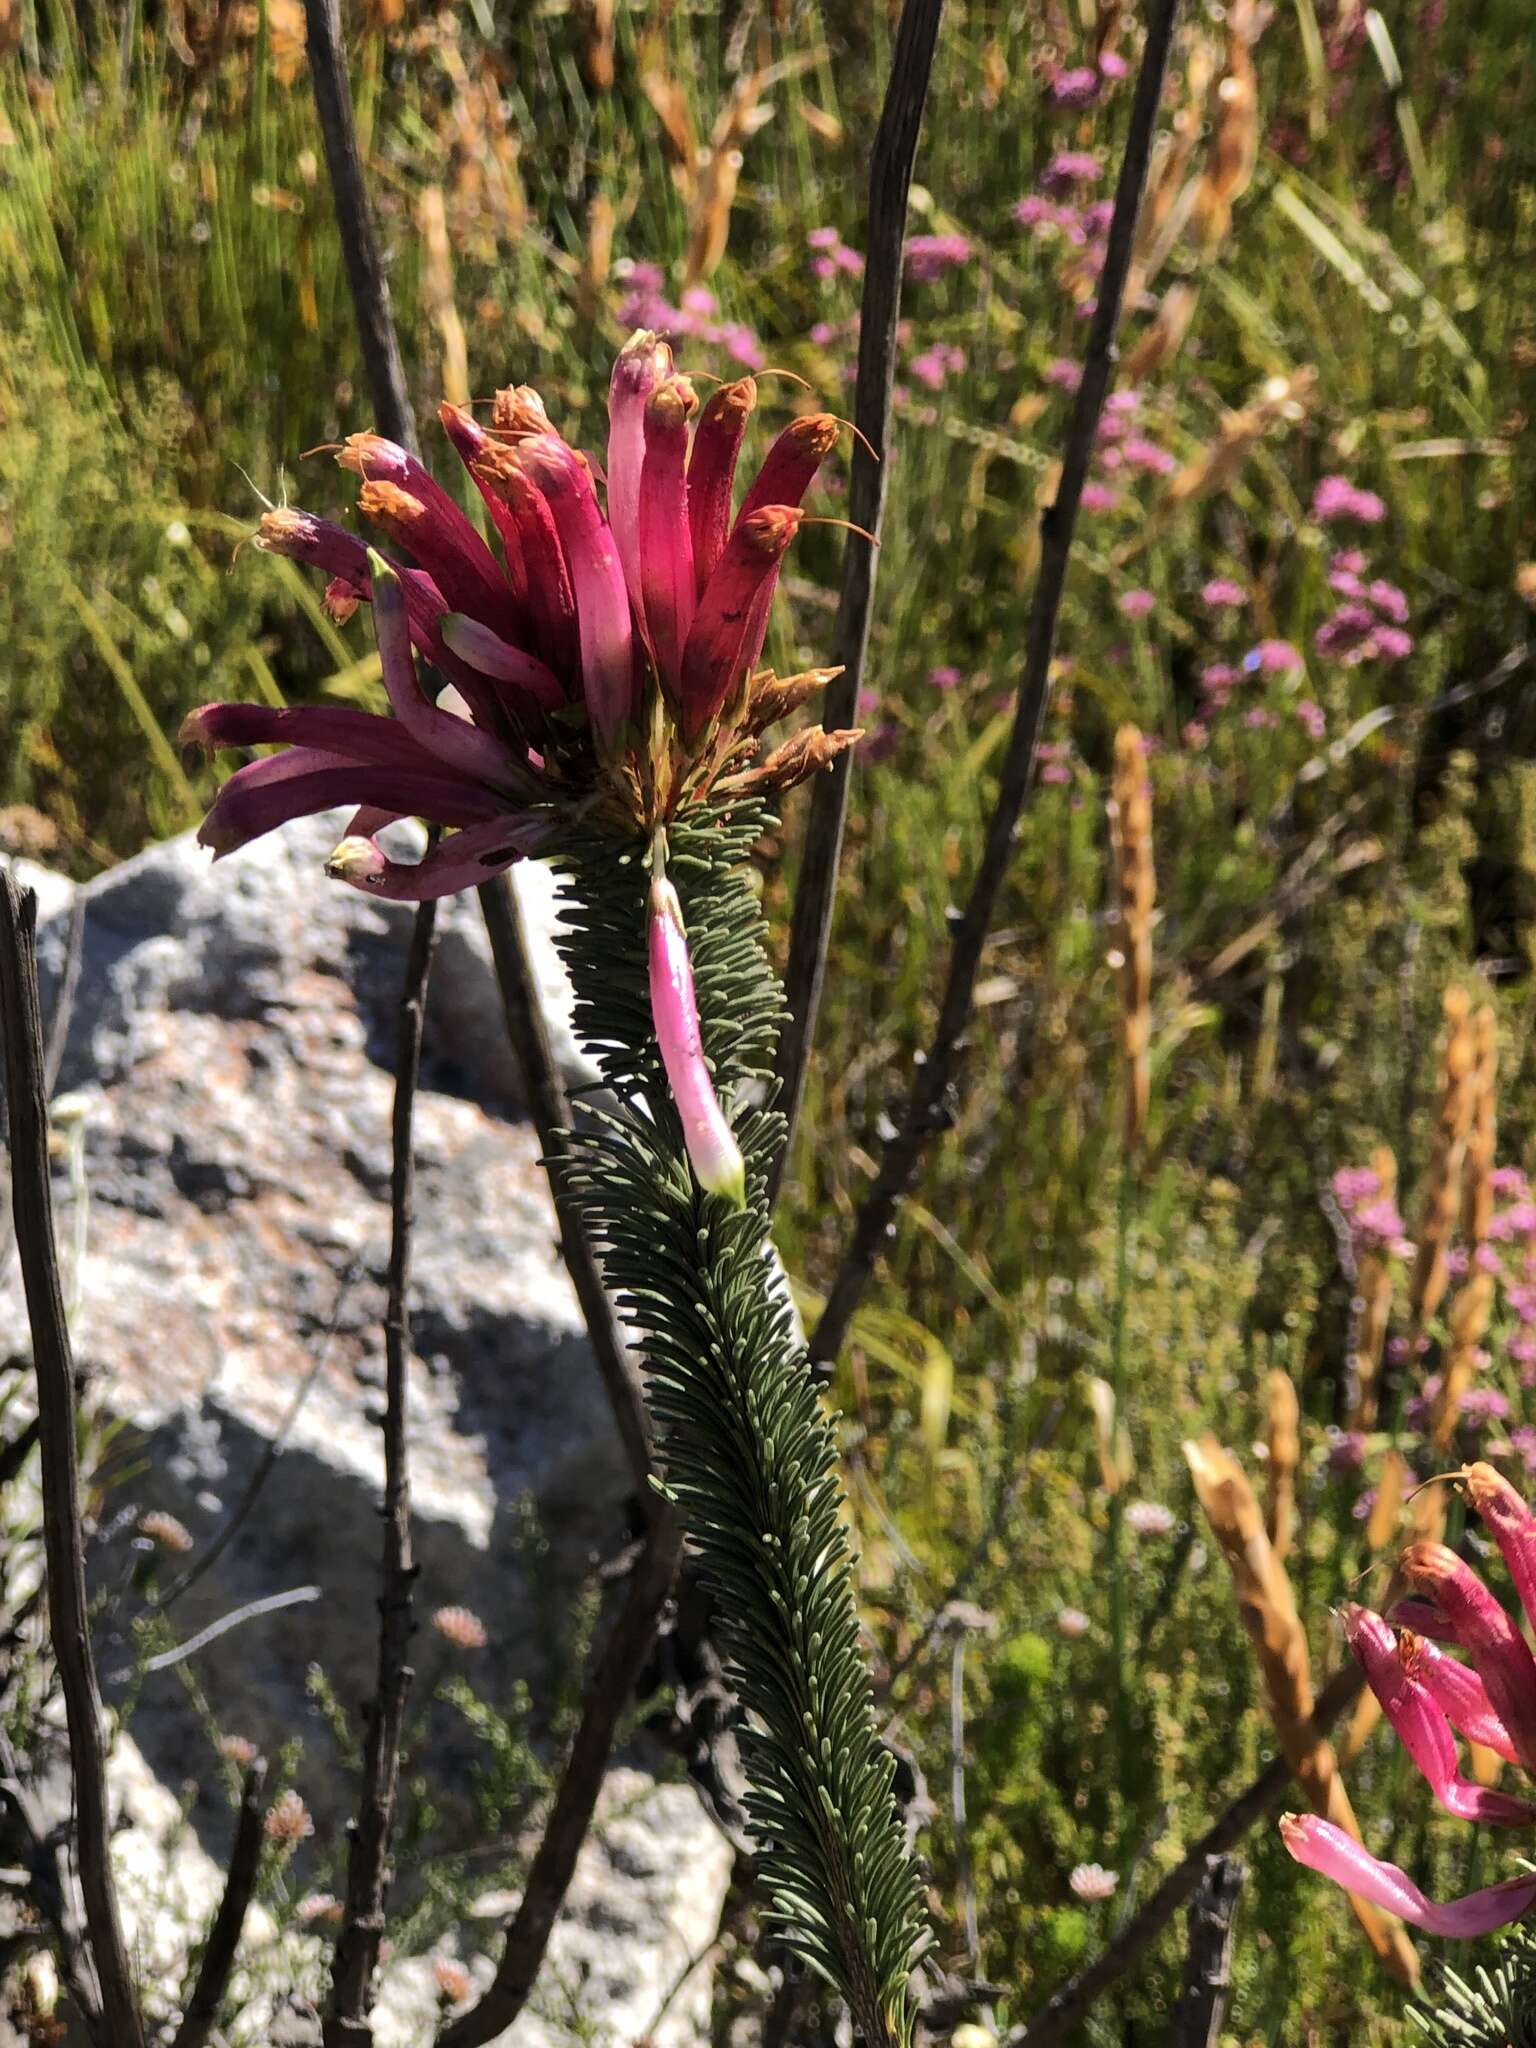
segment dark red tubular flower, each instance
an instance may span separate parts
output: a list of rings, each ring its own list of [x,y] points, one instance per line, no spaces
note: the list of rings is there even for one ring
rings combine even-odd
[[[211,748],[280,745],[288,750],[242,766],[221,790],[200,836],[222,855],[299,816],[350,803],[358,813],[328,866],[333,876],[380,895],[417,899],[461,889],[554,842],[573,808],[647,840],[683,807],[719,793],[780,790],[823,766],[858,735],[805,728],[774,749],[762,734],[824,679],[757,675],[780,563],[803,518],[801,503],[839,431],[828,414],[794,420],[775,441],[733,520],[736,465],[757,392],[750,379],[721,388],[703,409],[658,337],[640,332],[619,353],[610,388],[606,479],[554,429],[537,394],[523,386],[497,393],[488,426],[446,404],[439,419],[486,505],[494,546],[414,455],[375,433],[349,436],[337,460],[361,479],[358,510],[408,561],[388,563],[342,526],[284,506],[261,520],[256,545],[310,565],[327,576],[326,605],[337,618],[371,602],[390,716],[341,707],[206,706],[188,720],[184,737]],[[418,816],[449,833],[416,867],[393,860],[377,842],[385,823]]]

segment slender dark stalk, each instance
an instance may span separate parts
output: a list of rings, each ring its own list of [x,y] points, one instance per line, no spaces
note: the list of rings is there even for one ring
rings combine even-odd
[[[81,1939],[74,1890],[68,1874],[65,1840],[50,1824],[37,1797],[22,1775],[21,1764],[6,1734],[0,1728],[0,1798],[23,1843],[29,1882],[29,1899],[37,1914],[48,1923],[53,1935],[58,1966],[74,2002],[87,2037],[93,2042],[101,2040],[102,2018],[101,2006],[85,1945]]]
[[[391,1872],[389,1858],[405,1704],[413,1673],[407,1660],[412,1629],[411,1596],[416,1567],[412,1558],[407,1423],[410,1334],[408,1302],[413,1196],[413,1124],[428,983],[435,936],[436,903],[421,903],[415,914],[398,1013],[394,1102],[392,1115],[391,1242],[385,1321],[386,1393],[383,1438],[385,1472],[383,1557],[377,1683],[368,1721],[359,1812],[351,1832],[345,1905],[332,1965],[332,1994],[323,2032],[325,2048],[346,2048],[372,2039],[369,2017]]]
[[[974,1876],[968,1834],[965,1775],[964,1666],[966,1631],[957,1628],[951,1658],[950,1707],[951,1764],[951,1811],[967,1947],[967,1960],[973,1969],[979,1967],[980,1941]]]
[[[574,1741],[492,1984],[476,2006],[452,2021],[438,2037],[438,2048],[479,2048],[499,2037],[520,2014],[530,1994],[592,1820],[620,1717],[635,1690],[675,1573],[681,1541],[673,1511],[666,1507],[653,1518],[622,1608],[595,1667]]]
[[[926,1058],[915,1069],[905,1106],[856,1220],[855,1229],[810,1345],[811,1360],[822,1367],[836,1357],[927,1141],[951,1122],[948,1098],[956,1073],[986,938],[1010,861],[1016,828],[1032,783],[1036,749],[1048,700],[1050,666],[1080,499],[1116,359],[1115,340],[1179,0],[1152,0],[1098,293],[1055,497],[1041,517],[1041,562],[1030,613],[1014,721],[981,859],[963,912],[956,923],[939,1018]]]
[[[1202,1882],[1208,1858],[1229,1852],[1262,1819],[1278,1805],[1293,1777],[1283,1754],[1273,1759],[1195,1842],[1178,1865],[1115,1936],[1097,1959],[1058,1991],[1036,2019],[1007,2035],[1002,2048],[1050,2048],[1068,2038],[1098,1999],[1136,1964]],[[1364,1678],[1358,1669],[1348,1665],[1338,1670],[1317,1695],[1311,1718],[1312,1729],[1320,1738],[1361,1693]]]
[[[173,2038],[172,2048],[206,2048],[234,1967],[244,1923],[258,1875],[264,1835],[263,1794],[267,1770],[266,1759],[257,1758],[246,1773],[224,1890],[208,1936],[197,1979],[181,2024]]]
[[[81,1884],[88,1940],[101,1993],[102,2021],[96,2036],[103,2048],[142,2048],[144,2034],[122,1932],[110,1856],[110,1832],[101,1703],[88,1628],[72,1353],[53,1236],[44,1051],[37,982],[35,893],[18,891],[9,872],[0,874],[0,1027],[3,1031],[15,1237],[32,1333],[41,1445],[41,1483],[51,1636],[65,1702]]]
[[[1171,2048],[1218,2048],[1230,1995],[1234,1916],[1245,1875],[1244,1859],[1234,1854],[1210,1856],[1188,1914],[1188,1946],[1183,1987],[1175,2012]]]
[[[1113,1713],[1118,1775],[1122,1792],[1128,1794],[1132,1784],[1124,1547],[1124,1477],[1118,1456],[1121,1433],[1128,1428],[1125,1348],[1135,1196],[1135,1160],[1128,1150],[1122,1156],[1117,1216],[1115,1295],[1112,1314],[1110,1374],[1112,1401],[1110,1456],[1114,1464],[1114,1485],[1109,1497],[1107,1535],[1111,1633],[1114,1674]]]
[[[879,539],[883,521],[892,387],[895,373],[908,196],[945,0],[905,0],[871,159],[866,256],[854,417],[862,438],[853,444],[848,512],[851,521]],[[785,986],[789,1017],[777,1055],[781,1107],[787,1119],[786,1139],[772,1170],[768,1197],[774,1197],[793,1140],[820,1000],[835,899],[853,753],[847,749],[814,782],[791,929]],[[844,671],[826,692],[822,719],[829,730],[852,726],[871,633],[877,551],[855,534],[846,549],[834,655]]]
[[[479,891],[509,1035],[546,1162],[558,1163],[571,1122],[570,1106],[550,1046],[545,1018],[529,961],[516,895],[510,877],[502,876],[481,886]],[[640,1498],[649,1515],[659,1499],[651,1487],[651,1427],[638,1368],[628,1348],[581,1219],[561,1196],[557,1171],[550,1175],[563,1258],[581,1307],[596,1361]]]
[[[415,453],[417,441],[391,309],[386,272],[369,205],[342,36],[339,0],[305,0],[308,61],[376,429]]]

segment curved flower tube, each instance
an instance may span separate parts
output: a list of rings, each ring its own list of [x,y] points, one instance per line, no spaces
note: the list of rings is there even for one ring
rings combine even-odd
[[[648,947],[650,1001],[658,1045],[681,1122],[690,1162],[701,1186],[738,1207],[745,1207],[744,1160],[718,1100],[703,1049],[692,969],[679,900],[671,883],[657,876],[650,888]]]
[[[1440,1543],[1422,1540],[1410,1544],[1399,1561],[1399,1577],[1418,1597],[1396,1603],[1388,1620],[1351,1604],[1340,1615],[1347,1640],[1389,1722],[1443,1808],[1462,1819],[1527,1826],[1536,1818],[1536,1802],[1474,1783],[1459,1772],[1454,1729],[1528,1769],[1536,1768],[1536,1661],[1514,1617],[1462,1559]],[[1477,1935],[1513,1921],[1536,1906],[1536,1877],[1518,1877],[1442,1905],[1429,1900],[1399,1867],[1377,1860],[1341,1829],[1313,1816],[1285,1815],[1280,1822],[1284,1844],[1296,1860],[1428,1932],[1453,1936]],[[1490,1466],[1478,1463],[1458,1475],[1496,1540],[1528,1618],[1536,1621],[1536,1521],[1515,1489]],[[1440,1642],[1465,1650],[1468,1665],[1451,1655]]]

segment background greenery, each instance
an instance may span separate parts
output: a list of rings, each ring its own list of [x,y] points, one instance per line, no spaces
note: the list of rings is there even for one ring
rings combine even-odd
[[[1320,1667],[1338,1659],[1328,1612],[1363,1565],[1358,1509],[1386,1440],[1341,1457],[1349,1299],[1329,1179],[1389,1142],[1411,1190],[1423,1165],[1443,990],[1458,975],[1501,1017],[1500,1159],[1528,1163],[1536,1106],[1529,992],[1536,933],[1536,714],[1520,570],[1531,558],[1536,105],[1525,8],[1277,0],[1254,47],[1256,114],[1237,134],[1220,81],[1245,75],[1219,7],[1188,7],[1165,111],[1194,207],[1131,318],[1133,346],[1174,282],[1194,307],[1183,345],[1141,379],[1137,432],[1173,461],[1105,476],[1119,502],[1089,517],[1067,595],[1049,767],[1026,821],[987,966],[956,1125],[935,1150],[859,1322],[836,1388],[863,1550],[863,1601],[898,1740],[924,1771],[935,1808],[923,1837],[944,1960],[1007,1988],[990,2018],[1017,2023],[1089,1955],[1273,1748],[1226,1573],[1199,1520],[1178,1443],[1209,1426],[1254,1469],[1265,1372],[1288,1369],[1305,1408],[1297,1591]],[[266,496],[338,515],[351,494],[317,446],[368,424],[292,0],[113,8],[5,0],[0,19],[0,824],[5,843],[85,874],[192,820],[211,783],[173,744],[183,712],[207,697],[370,691],[365,628],[334,629],[291,566],[237,546]],[[859,249],[867,155],[894,23],[882,5],[419,7],[379,0],[351,11],[356,90],[414,395],[426,420],[466,354],[468,394],[529,380],[575,440],[597,441],[607,364],[628,323],[677,307],[684,366],[729,375],[755,360],[798,372],[837,410],[850,406],[858,276],[807,238],[826,227]],[[1083,252],[1014,216],[1058,151],[1094,150],[1112,171],[1129,89],[1063,105],[1052,81],[1093,57],[1094,8],[950,0],[914,197],[913,233],[964,236],[965,260],[911,281],[880,598],[828,1004],[784,1212],[785,1254],[809,1301],[828,1282],[909,1062],[932,1026],[949,906],[966,887],[1007,729],[1043,501],[1068,402],[1048,369],[1082,345]],[[1339,1895],[1295,1870],[1267,1827],[1252,1838],[1229,2034],[1238,2043],[1402,2039],[1399,1995],[1373,1969]],[[1108,737],[1128,717],[1152,734],[1158,880],[1152,1125],[1121,1288],[1116,984],[1106,920]],[[1503,1874],[1505,1847],[1433,1817],[1403,1758],[1379,1734],[1349,1775],[1369,1841],[1441,1890]],[[1356,544],[1405,597],[1411,653],[1351,662],[1318,651],[1334,550]],[[1134,1497],[1167,1508],[1171,1526],[1115,1550],[1092,1399],[1122,1344]],[[788,668],[825,654],[842,536],[806,532],[770,650]],[[1096,2015],[1085,2039],[1156,2039],[1179,1979],[1173,1935]],[[1523,1392],[1502,1301],[1485,1374],[1512,1407],[1475,1437],[1519,1479]],[[1200,674],[1266,638],[1294,644],[1305,670],[1241,677],[1217,710]],[[1322,524],[1309,514],[1318,480],[1338,473],[1382,498],[1380,522]],[[1267,387],[1271,412],[1216,489],[1179,492]],[[767,909],[783,932],[801,806],[765,863]],[[953,1688],[960,1674],[967,1841],[950,1801]],[[1083,1902],[1068,1882],[1082,1861],[1120,1874],[1112,1900]],[[1117,1574],[1130,1648],[1117,1673],[1109,1618]],[[962,1577],[965,1606],[907,1660]],[[1201,600],[1214,576],[1241,586],[1237,612]],[[763,382],[769,420],[798,402],[790,382]],[[1223,178],[1236,146],[1256,152],[1251,183]],[[967,1955],[966,1889],[973,1887],[981,1951]]]

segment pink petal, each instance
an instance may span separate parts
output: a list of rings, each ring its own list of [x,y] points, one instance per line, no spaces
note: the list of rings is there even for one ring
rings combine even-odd
[[[677,693],[683,652],[696,601],[686,470],[689,416],[696,403],[692,386],[682,377],[664,378],[646,403],[644,418],[644,454],[639,519],[643,611],[659,672],[670,693]]]
[[[644,449],[644,420],[646,403],[660,379],[672,369],[672,351],[652,333],[642,329],[631,336],[615,360],[610,383],[607,461],[607,495],[608,517],[627,586],[639,616],[644,619],[640,514]]]
[[[558,829],[551,818],[503,815],[450,835],[415,862],[397,862],[383,853],[372,837],[350,832],[329,855],[325,868],[331,877],[388,900],[416,902],[435,899],[484,882],[526,855],[542,851]]]
[[[1353,1604],[1343,1610],[1342,1621],[1348,1642],[1387,1718],[1440,1804],[1459,1818],[1503,1824],[1528,1824],[1536,1814],[1536,1807],[1525,1801],[1476,1784],[1460,1776],[1455,1740],[1448,1719],[1435,1698],[1415,1674],[1411,1636],[1404,1655],[1391,1628],[1381,1617]]]
[[[1455,1644],[1459,1641],[1455,1629],[1433,1604],[1425,1600],[1405,1599],[1395,1603],[1389,1611],[1387,1619],[1395,1626],[1407,1629],[1434,1642]]]
[[[517,445],[516,458],[546,500],[560,538],[575,595],[580,641],[583,693],[595,730],[609,743],[621,732],[633,709],[635,666],[629,594],[612,532],[599,509],[587,466],[556,434],[531,435]]]
[[[670,883],[658,877],[651,884],[648,943],[650,1000],[657,1039],[694,1173],[702,1187],[742,1208],[745,1204],[744,1161],[718,1100],[703,1049],[693,978],[679,900]]]
[[[1286,1850],[1302,1865],[1336,1881],[1357,1896],[1432,1934],[1463,1938],[1483,1934],[1519,1919],[1536,1901],[1536,1876],[1515,1878],[1444,1904],[1432,1903],[1399,1867],[1375,1858],[1341,1828],[1314,1815],[1287,1815],[1281,1817],[1280,1826]]]
[[[1536,1661],[1513,1620],[1467,1565],[1442,1544],[1421,1540],[1409,1546],[1399,1563],[1403,1576],[1414,1590],[1427,1593],[1450,1623],[1484,1683],[1491,1705],[1508,1731],[1523,1764],[1536,1767]]]
[[[451,612],[444,614],[439,628],[445,646],[478,673],[512,684],[532,697],[543,711],[559,710],[566,700],[558,680],[546,665],[500,638],[489,627],[465,614]]]
[[[683,651],[680,691],[685,736],[692,738],[718,713],[732,689],[744,679],[761,651],[778,567],[804,516],[794,507],[766,507],[739,521],[701,598]]]
[[[495,736],[436,706],[422,689],[412,648],[406,595],[399,577],[383,558],[370,551],[374,624],[384,683],[395,715],[418,742],[447,767],[477,782],[503,788],[518,788],[526,777],[515,756]]]
[[[468,825],[496,814],[503,804],[493,793],[459,780],[373,764],[343,761],[305,749],[293,749],[289,754],[260,760],[240,769],[223,785],[197,836],[220,858],[288,822],[345,803],[373,805],[397,815],[420,815],[448,825]]]
[[[493,443],[476,462],[472,471],[493,507],[500,506],[498,520],[514,537],[525,567],[528,609],[533,622],[535,643],[557,675],[575,677],[579,673],[580,653],[576,600],[564,548],[551,509],[538,487],[519,467],[514,449]]]
[[[737,524],[767,506],[798,506],[839,435],[840,423],[830,414],[810,414],[795,418],[775,440],[743,501]]]
[[[438,763],[412,738],[398,720],[347,707],[305,706],[282,709],[249,703],[215,703],[196,708],[184,722],[180,735],[182,744],[216,748],[278,744],[318,750],[336,758],[405,767],[428,773],[438,772]]]
[[[757,403],[757,386],[751,377],[718,387],[705,406],[694,433],[687,478],[688,507],[697,594],[702,593],[725,548],[731,522],[733,485],[737,462],[749,418]]]
[[[1509,1763],[1519,1762],[1508,1732],[1494,1712],[1482,1682],[1475,1672],[1431,1643],[1404,1630],[1399,1643],[1412,1645],[1414,1673],[1438,1702],[1449,1721],[1469,1739],[1493,1751]]]
[[[435,549],[448,550],[489,589],[506,594],[501,570],[488,546],[456,501],[437,483],[423,465],[400,446],[374,433],[349,435],[337,457],[339,465],[358,474],[363,480],[384,482],[401,489],[419,502],[429,516],[423,531]]]
[[[1536,1519],[1512,1484],[1486,1462],[1473,1462],[1464,1475],[1468,1494],[1477,1512],[1489,1528],[1501,1552],[1527,1617],[1536,1623]]]

